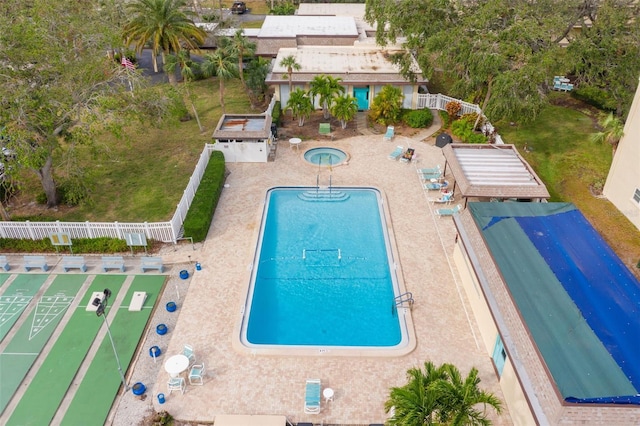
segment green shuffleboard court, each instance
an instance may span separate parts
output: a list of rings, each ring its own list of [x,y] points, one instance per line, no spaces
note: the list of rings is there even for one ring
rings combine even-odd
[[[70,306],[87,277],[86,275],[58,275],[37,303],[36,307],[29,315],[0,355],[0,408],[0,412],[4,411],[7,405],[43,348],[55,330],[69,306]]]
[[[80,425],[87,426],[104,424],[121,384],[121,380],[118,370],[117,364],[109,337],[105,336],[62,420],[62,425],[76,426]],[[162,290],[166,277],[162,275],[151,275],[147,276],[135,276],[124,300],[110,326],[116,349],[124,372],[126,371],[133,358],[140,339],[145,330],[156,302]],[[141,311],[128,311],[128,305],[135,291],[143,291],[147,293],[146,300]],[[101,318],[94,319],[103,322]]]
[[[103,325],[103,320],[97,317],[95,312],[86,310],[93,292],[102,292],[106,287],[111,290],[114,299],[122,288],[126,275],[98,275],[92,282],[80,303],[60,334],[52,348],[13,412],[6,425],[22,426],[27,425],[46,425],[51,423],[64,397],[95,339],[98,332]]]
[[[24,275],[17,275],[0,297],[0,342],[4,339],[6,335],[47,279],[50,275],[42,274],[34,274]],[[0,274],[3,284],[8,277],[8,274]]]

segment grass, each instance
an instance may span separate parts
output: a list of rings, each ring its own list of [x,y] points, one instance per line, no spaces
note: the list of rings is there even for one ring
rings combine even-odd
[[[547,106],[535,121],[525,126],[513,126],[508,123],[497,123],[496,127],[506,143],[515,144],[522,155],[532,166],[548,188],[552,201],[565,201],[574,203],[620,257],[623,261],[637,276],[640,272],[636,266],[640,257],[640,231],[607,200],[596,196],[591,189],[605,181],[612,161],[612,150],[610,145],[593,143],[589,139],[590,135],[595,132],[595,113],[572,104],[572,108],[554,105]],[[568,94],[552,94],[552,101],[564,103],[570,101]],[[530,152],[524,151],[525,143]]]
[[[124,140],[118,140],[108,134],[96,142],[108,153],[92,160],[92,181],[97,183],[92,190],[92,203],[71,209],[46,210],[41,220],[90,221],[150,222],[170,220],[187,184],[205,144],[212,142],[212,134],[222,114],[219,102],[218,84],[216,78],[191,83],[191,91],[197,94],[196,107],[205,131],[201,133],[195,120],[164,125],[160,128],[132,127],[127,130]],[[226,112],[249,112],[250,108],[239,82],[232,81],[225,83],[225,96]],[[21,197],[32,200],[43,191],[31,173],[24,181]]]

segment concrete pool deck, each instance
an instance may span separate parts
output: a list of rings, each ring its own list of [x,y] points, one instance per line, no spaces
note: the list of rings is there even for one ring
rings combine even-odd
[[[425,361],[454,363],[465,376],[473,366],[479,370],[482,388],[503,399],[490,357],[480,348],[479,331],[458,280],[458,273],[451,258],[455,236],[454,225],[450,218],[436,216],[416,173],[416,167],[445,166],[441,150],[431,143],[396,135],[392,142],[383,142],[381,134],[334,141],[303,141],[300,151],[279,148],[274,163],[228,163],[229,174],[207,240],[194,250],[188,245],[162,254],[165,263],[200,261],[203,270],[194,272],[169,343],[163,353],[170,355],[181,352],[184,343],[194,346],[198,361],[205,363],[207,374],[203,386],[188,386],[184,394],[167,392],[168,375],[163,369],[147,383],[149,398],[138,402],[159,411],[166,410],[175,418],[184,421],[210,423],[221,414],[285,415],[291,423],[312,422],[316,424],[365,425],[384,422],[387,416],[383,408],[391,387],[405,385],[407,369],[422,367]],[[275,186],[314,186],[318,176],[321,187],[328,185],[331,174],[333,186],[371,186],[381,189],[386,200],[405,288],[412,293],[415,301],[412,317],[417,339],[417,349],[402,357],[268,356],[235,351],[233,343],[242,316],[266,190]],[[330,169],[309,164],[301,157],[307,149],[320,146],[338,147],[350,155],[349,163]],[[324,386],[334,389],[333,402],[323,403],[320,414],[304,414],[305,380],[319,378]],[[398,145],[415,148],[420,162],[405,163],[389,160],[388,155]],[[111,419],[113,424],[132,424],[135,420],[127,414],[127,404],[115,403]],[[504,414],[490,417],[495,425],[512,425],[508,410],[503,403]],[[166,403],[159,406],[156,395],[161,392],[166,394]],[[147,355],[144,346],[140,351],[140,357]],[[134,397],[129,393],[119,397],[123,399]]]

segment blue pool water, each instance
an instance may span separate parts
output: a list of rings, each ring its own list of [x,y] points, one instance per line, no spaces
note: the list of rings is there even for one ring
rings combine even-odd
[[[392,257],[385,226],[379,192],[374,189],[333,189],[331,193],[310,188],[275,188],[268,192],[246,309],[249,313],[243,327],[243,343],[248,346],[267,345],[370,347],[380,348],[397,346],[402,342],[404,322],[399,320],[398,313],[392,308],[398,292]]]
[[[343,151],[337,148],[325,147],[319,147],[310,149],[304,153],[305,160],[310,163],[321,166],[336,166],[341,164],[347,160],[347,154]]]

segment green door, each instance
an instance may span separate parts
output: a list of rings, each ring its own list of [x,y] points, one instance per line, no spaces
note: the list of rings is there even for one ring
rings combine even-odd
[[[357,100],[358,106],[358,111],[364,111],[369,109],[369,87],[354,87],[354,96]]]

